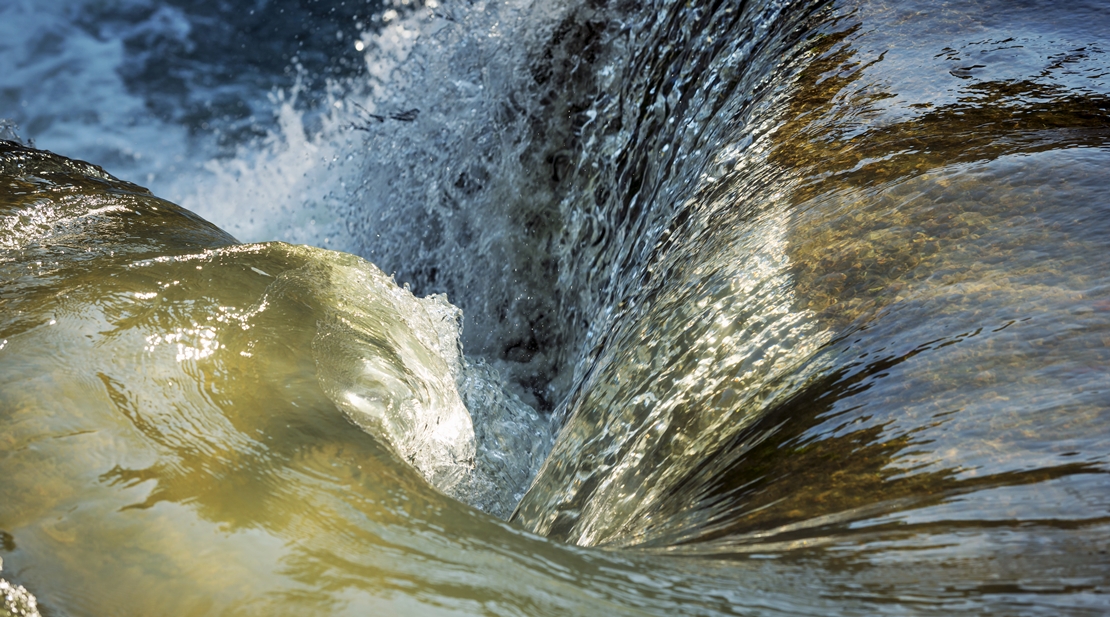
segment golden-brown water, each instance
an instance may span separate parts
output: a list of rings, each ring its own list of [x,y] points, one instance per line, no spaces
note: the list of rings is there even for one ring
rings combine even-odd
[[[431,160],[421,182],[363,186],[352,192],[351,246],[408,280],[418,292],[443,291],[469,315],[461,340],[455,310],[441,297],[417,298],[358,256],[277,242],[242,244],[196,216],[87,165],[5,141],[0,155],[0,576],[33,592],[46,615],[486,614],[1102,614],[1110,581],[1110,204],[1105,196],[1110,165],[1110,60],[1103,48],[1110,16],[1100,4],[843,2],[826,4],[445,6],[454,20],[427,18],[429,41],[482,50],[484,16],[512,12],[531,47],[519,55],[486,57],[488,67],[523,62],[520,80],[488,99],[491,126],[452,121],[455,100],[428,101],[410,130],[369,134],[366,178],[410,159]],[[446,122],[473,155],[493,130],[506,154],[475,156],[461,176],[443,141]],[[504,258],[515,275],[477,282],[488,262]],[[370,217],[375,190],[396,204]]]

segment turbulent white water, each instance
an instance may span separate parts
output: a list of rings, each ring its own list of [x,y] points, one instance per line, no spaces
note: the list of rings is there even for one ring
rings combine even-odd
[[[212,85],[206,95],[215,98],[227,87],[240,89],[237,95],[266,110],[253,117],[265,136],[256,140],[218,144],[226,129],[217,117],[197,128],[159,118],[120,75],[139,72],[164,40],[177,41],[190,50],[203,19],[190,21],[185,9],[135,3],[122,14],[143,16],[137,24],[82,25],[80,5],[41,10],[27,3],[6,4],[7,62],[25,67],[6,76],[13,113],[7,113],[38,146],[95,162],[190,209],[246,241],[281,240],[352,252],[369,258],[401,281],[416,284],[421,293],[444,292],[463,306],[473,326],[465,329],[469,351],[485,356],[517,381],[537,384],[517,391],[534,405],[560,360],[540,337],[554,309],[539,288],[546,273],[537,262],[547,247],[516,236],[523,217],[545,218],[556,196],[542,193],[521,213],[519,196],[528,183],[521,159],[530,142],[527,113],[508,104],[529,51],[520,41],[542,39],[553,16],[568,9],[554,4],[539,11],[525,3],[514,3],[385,8],[336,35],[336,44],[360,52],[366,65],[356,77],[331,80],[324,91],[307,93],[303,76],[275,91],[252,90],[250,82]],[[90,83],[89,95],[76,102],[33,85],[54,82],[58,67],[65,67],[67,89],[78,79]],[[127,46],[146,42],[153,51],[128,53]],[[489,191],[509,190],[501,197]]]
[[[18,582],[59,614],[139,613],[181,597],[180,614],[442,612],[479,614],[671,614],[1102,611],[1107,605],[1107,315],[1105,170],[1110,139],[1109,16],[1100,3],[803,2],[701,3],[610,1],[253,2],[241,7],[204,0],[39,3],[17,0],[0,5],[0,136],[92,162],[210,220],[245,246],[186,217],[165,224],[147,196],[83,166],[72,176],[36,172],[11,151],[0,241],[2,380],[0,479],[0,544]],[[113,559],[100,576],[67,555]],[[226,581],[211,578],[209,560],[227,563]],[[128,601],[112,589],[143,589]]]

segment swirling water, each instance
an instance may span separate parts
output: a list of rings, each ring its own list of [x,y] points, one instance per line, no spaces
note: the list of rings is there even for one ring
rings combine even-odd
[[[45,9],[20,1],[5,6],[1,112],[42,148],[89,160],[187,207],[187,211],[90,166],[11,143],[4,145],[0,245],[0,551],[10,612],[36,610],[21,584],[52,614],[798,614],[1105,613],[1110,569],[1110,308],[1107,177],[1110,166],[1110,12],[1100,2],[603,2],[258,3],[246,15],[217,3],[132,1]]]

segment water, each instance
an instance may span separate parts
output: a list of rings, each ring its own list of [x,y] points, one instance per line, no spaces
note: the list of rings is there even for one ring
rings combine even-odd
[[[233,235],[92,167],[5,145],[0,305],[0,543],[5,591],[22,584],[47,614],[848,614],[911,613],[1100,614],[1106,611],[1110,544],[1109,432],[1110,294],[1106,272],[1110,12],[1099,3],[775,2],[697,6],[669,2],[259,3],[245,13],[216,2],[132,2],[39,7],[17,2],[2,6],[0,113],[38,147],[89,161],[189,209]],[[5,610],[40,610],[16,589]]]

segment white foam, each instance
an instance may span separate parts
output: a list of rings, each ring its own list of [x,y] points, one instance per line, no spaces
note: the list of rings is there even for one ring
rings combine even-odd
[[[118,37],[96,37],[73,22],[86,6],[81,2],[60,3],[11,0],[0,4],[0,86],[0,116],[16,121],[24,138],[33,140],[37,147],[101,165],[115,175],[158,189],[171,177],[194,165],[189,160],[188,134],[183,127],[163,122],[152,115],[141,98],[130,93],[118,72],[124,61],[123,41]],[[158,19],[164,27],[181,28],[181,24],[171,19]]]

